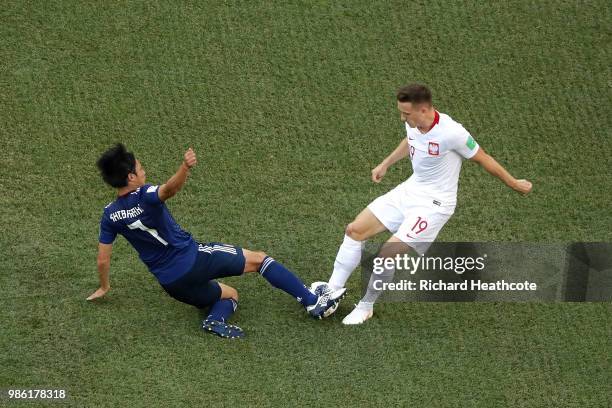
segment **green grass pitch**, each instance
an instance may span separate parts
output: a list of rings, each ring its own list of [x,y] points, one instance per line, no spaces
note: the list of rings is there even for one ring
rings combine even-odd
[[[393,100],[396,87],[415,79],[431,86],[436,107],[465,125],[484,148],[516,175],[534,181],[533,195],[523,199],[471,163],[464,164],[456,213],[438,238],[443,241],[523,241],[542,242],[611,241],[612,95],[612,9],[608,1],[549,1],[466,2],[434,0],[425,2],[377,1],[230,2],[26,1],[5,2],[0,9],[0,316],[0,388],[64,388],[70,396],[61,406],[307,406],[524,407],[610,407],[611,304],[383,304],[364,327],[346,328],[339,323],[359,296],[359,278],[349,280],[350,294],[332,319],[316,322],[308,318],[295,301],[253,275],[228,280],[242,295],[235,321],[247,331],[246,341],[225,341],[199,331],[200,312],[167,297],[123,238],[114,247],[109,296],[93,305],[84,300],[98,285],[95,263],[99,216],[114,193],[103,185],[94,164],[101,150],[121,139],[143,161],[149,182],[162,182],[174,172],[186,147],[193,146],[200,161],[183,191],[168,204],[179,223],[200,240],[228,242],[268,252],[308,281],[327,279],[345,226],[368,202],[408,177],[410,165],[407,160],[396,166],[379,186],[369,182],[369,171],[396,146],[404,132]]]

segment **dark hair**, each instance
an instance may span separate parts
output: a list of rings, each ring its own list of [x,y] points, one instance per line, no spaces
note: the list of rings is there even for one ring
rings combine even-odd
[[[402,87],[398,89],[397,94],[397,100],[400,102],[410,102],[414,104],[427,103],[430,105],[432,104],[432,95],[430,90],[425,86],[417,83],[413,83]]]
[[[135,173],[136,160],[134,154],[127,151],[124,145],[120,143],[118,143],[109,149],[101,155],[97,162],[97,166],[104,181],[113,187],[118,188],[127,186],[128,182],[128,174]]]

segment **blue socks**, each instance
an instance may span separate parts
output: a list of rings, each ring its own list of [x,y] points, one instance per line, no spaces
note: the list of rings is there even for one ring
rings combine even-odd
[[[298,277],[282,265],[267,255],[257,271],[273,286],[284,291],[297,299],[302,305],[307,306],[315,304],[317,301],[318,297],[308,289]]]
[[[237,302],[233,299],[221,299],[213,304],[209,312],[207,319],[211,319],[225,323],[229,317],[233,314],[237,307]]]
[[[304,307],[316,304],[318,297],[310,291],[297,276],[270,257],[266,257],[260,266],[258,272],[273,286],[284,291],[297,299]],[[225,323],[237,308],[237,302],[233,299],[221,299],[211,306],[207,319],[211,319]]]

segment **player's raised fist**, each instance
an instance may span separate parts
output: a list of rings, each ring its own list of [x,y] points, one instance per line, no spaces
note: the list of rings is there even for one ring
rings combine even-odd
[[[197,160],[196,155],[192,148],[190,148],[185,152],[184,157],[184,162],[187,167],[190,168],[194,167],[197,163]]]
[[[528,194],[532,189],[532,183],[527,180],[523,179],[519,179],[521,180],[517,180],[514,189],[518,192],[524,195]]]
[[[385,167],[382,163],[375,168],[371,171],[372,177],[372,181],[379,183],[385,175],[387,170],[386,165]]]

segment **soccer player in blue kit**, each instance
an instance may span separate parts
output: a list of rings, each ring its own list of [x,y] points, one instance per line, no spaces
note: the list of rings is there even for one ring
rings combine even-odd
[[[97,263],[100,286],[87,300],[103,297],[110,289],[109,275],[112,246],[117,234],[123,235],[134,248],[165,291],[172,297],[182,302],[200,308],[210,307],[209,314],[202,324],[203,330],[228,338],[244,337],[244,332],[239,327],[226,323],[237,307],[238,295],[237,290],[214,279],[239,275],[250,272],[259,272],[271,285],[284,291],[297,299],[311,316],[321,319],[326,311],[335,306],[345,290],[333,291],[327,287],[320,288],[314,293],[307,288],[297,276],[263,252],[253,251],[222,243],[198,243],[176,223],[165,204],[166,200],[172,197],[183,187],[191,170],[197,163],[196,153],[190,148],[184,155],[184,159],[178,170],[165,184],[159,185],[146,184],[145,172],[140,162],[119,143],[102,154],[97,163],[104,182],[117,189],[117,199],[106,206],[101,219]]]

